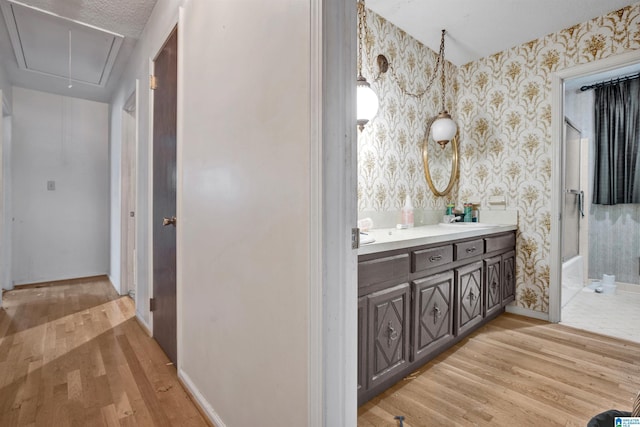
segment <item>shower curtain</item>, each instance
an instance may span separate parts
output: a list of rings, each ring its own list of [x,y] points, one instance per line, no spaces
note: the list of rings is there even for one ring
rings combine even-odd
[[[613,205],[623,203],[640,203],[640,76],[635,78],[606,85],[595,89],[595,155],[593,204]]]

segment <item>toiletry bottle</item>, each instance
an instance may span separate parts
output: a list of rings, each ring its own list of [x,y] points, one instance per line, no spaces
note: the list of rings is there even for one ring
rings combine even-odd
[[[401,210],[402,224],[410,227],[414,227],[414,218],[413,207],[411,201],[410,195],[406,195],[405,204]]]
[[[453,211],[455,206],[452,202],[449,202],[446,206],[446,211],[444,216],[443,217],[442,222],[445,223],[451,223],[455,221],[455,216]]]
[[[474,203],[473,205],[472,203],[472,222],[479,222],[479,204]]]
[[[453,215],[454,204],[450,202],[446,205],[446,211],[445,215]]]
[[[464,222],[472,222],[472,205],[469,203],[465,203],[464,206]]]

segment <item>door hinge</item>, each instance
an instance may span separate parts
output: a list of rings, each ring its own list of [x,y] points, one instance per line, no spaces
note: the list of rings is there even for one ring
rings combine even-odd
[[[156,305],[155,298],[150,298],[149,302],[150,312],[151,312],[155,311],[156,307]]]
[[[352,249],[358,249],[360,246],[360,232],[359,228],[355,227],[357,228],[352,228],[351,240],[352,242]]]
[[[156,90],[157,88],[157,80],[156,76],[152,75],[150,75],[150,82],[149,80],[150,85],[150,89],[152,90]]]

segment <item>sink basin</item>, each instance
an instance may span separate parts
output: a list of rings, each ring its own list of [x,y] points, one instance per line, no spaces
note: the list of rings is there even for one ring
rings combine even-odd
[[[493,224],[474,222],[454,222],[452,223],[440,223],[437,225],[444,227],[459,228],[480,229],[485,228],[498,227],[498,224]]]

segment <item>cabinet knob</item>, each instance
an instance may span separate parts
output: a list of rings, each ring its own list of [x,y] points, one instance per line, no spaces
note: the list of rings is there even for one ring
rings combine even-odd
[[[472,301],[476,298],[476,297],[473,292],[474,291],[470,291],[469,296],[469,300]]]
[[[438,304],[435,304],[433,309],[432,312],[434,320],[434,324],[436,324],[438,319],[442,316],[442,315],[441,311],[437,305]]]
[[[398,339],[399,333],[393,328],[391,320],[390,322],[389,320],[387,330],[387,335],[388,347],[391,347],[392,342]]]
[[[436,255],[432,256],[428,259],[432,262],[438,261],[442,259],[442,256],[440,255]]]
[[[476,251],[476,247],[469,247],[471,248],[467,248],[466,251],[468,253],[472,253]]]

